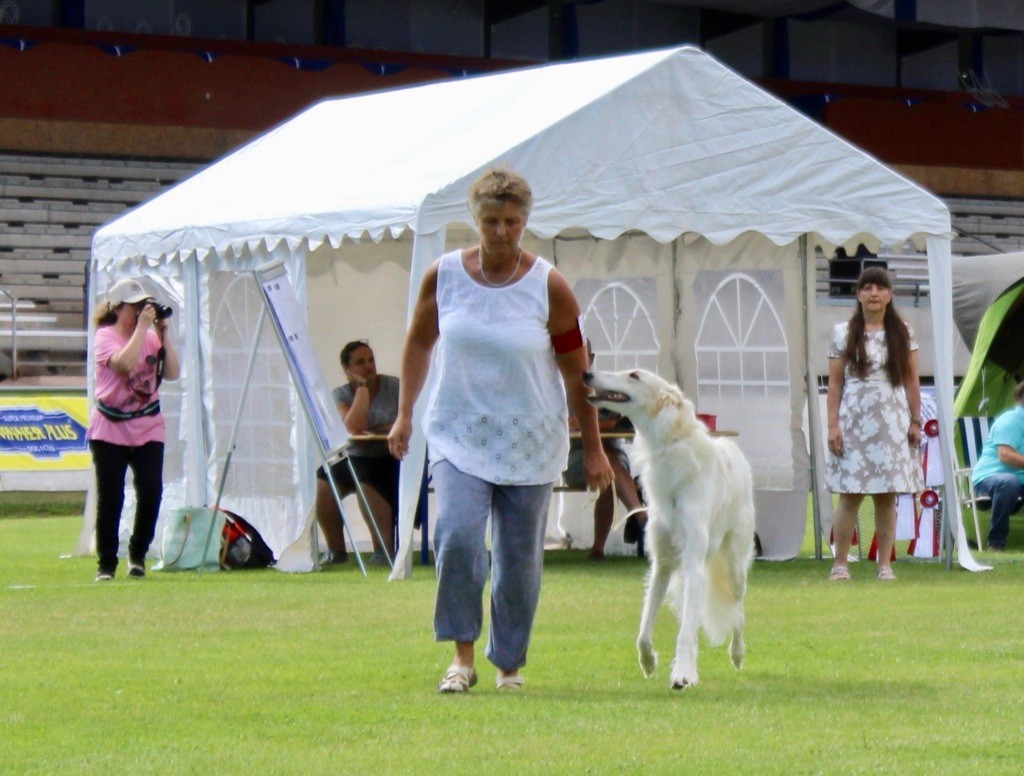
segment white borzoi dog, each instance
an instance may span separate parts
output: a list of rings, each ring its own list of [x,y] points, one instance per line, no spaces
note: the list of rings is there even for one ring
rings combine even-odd
[[[637,433],[634,449],[649,515],[647,533],[651,565],[637,644],[640,667],[648,679],[658,666],[651,636],[656,615],[667,593],[680,621],[670,687],[681,690],[697,683],[698,630],[702,624],[711,645],[719,645],[731,634],[730,657],[738,670],[744,658],[744,595],[754,551],[755,527],[751,470],[739,447],[728,438],[711,436],[680,389],[650,372],[637,370],[615,373],[587,372],[583,379],[594,391],[589,402],[629,417]]]

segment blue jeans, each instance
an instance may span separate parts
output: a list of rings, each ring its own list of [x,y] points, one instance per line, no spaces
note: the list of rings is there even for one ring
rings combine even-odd
[[[534,618],[539,599],[545,529],[553,484],[518,486],[496,485],[463,473],[446,461],[438,461],[431,469],[437,503],[437,516],[433,539],[438,585],[434,618],[436,641],[476,642],[482,632],[482,596],[488,573],[486,538],[487,521],[491,518],[492,560],[491,566],[490,631],[486,656],[499,669],[512,672],[525,664]]]
[[[975,484],[974,489],[977,494],[992,497],[991,522],[987,540],[989,546],[1005,546],[1009,528],[1009,519],[1017,507],[1019,500],[1024,492],[1024,486],[1015,474],[995,474]]]

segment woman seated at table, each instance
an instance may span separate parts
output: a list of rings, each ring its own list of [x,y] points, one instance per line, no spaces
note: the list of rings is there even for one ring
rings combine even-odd
[[[612,491],[614,487],[622,504],[630,511],[643,507],[630,468],[630,463],[619,439],[603,439],[602,444],[611,465],[614,476],[614,484],[600,493],[594,507],[594,539],[589,558],[593,560],[603,560],[605,556],[605,545],[614,519],[614,503]],[[583,467],[583,449],[581,440],[573,438],[570,443],[567,468],[563,475],[563,480],[568,487],[575,489],[587,489]],[[629,516],[624,527],[624,541],[629,544],[635,544],[647,519],[646,511]],[[600,407],[598,414],[599,428],[602,434],[615,431],[623,419],[621,415]],[[586,343],[590,368],[594,366],[594,355],[589,339]],[[575,416],[569,415],[570,432],[579,431]]]
[[[397,415],[399,387],[398,377],[377,374],[374,353],[365,339],[347,343],[340,352],[340,362],[348,382],[334,389],[333,394],[340,415],[350,435],[378,434],[386,435]],[[369,563],[387,565],[385,554],[394,557],[394,517],[398,508],[399,462],[389,454],[387,441],[382,441],[349,442],[348,453],[372,514],[368,514],[361,498],[359,505],[371,534],[374,551]],[[324,564],[347,562],[347,552],[341,516],[322,466],[317,473],[316,517],[328,549]],[[342,498],[357,491],[347,462],[343,459],[331,466],[331,473]],[[371,520],[376,526],[386,545],[381,546]]]

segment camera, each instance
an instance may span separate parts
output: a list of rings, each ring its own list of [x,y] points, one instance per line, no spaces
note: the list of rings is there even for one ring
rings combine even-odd
[[[153,307],[156,312],[156,320],[162,320],[167,319],[173,315],[173,310],[171,307],[163,305],[152,299],[146,301],[146,304]]]

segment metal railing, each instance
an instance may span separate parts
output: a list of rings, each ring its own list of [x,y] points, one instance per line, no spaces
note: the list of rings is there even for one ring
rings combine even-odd
[[[11,360],[12,364],[11,371],[11,377],[16,379],[19,374],[18,358],[17,335],[17,316],[18,300],[16,296],[4,287],[0,286],[0,294],[2,294],[10,300],[11,308]]]

